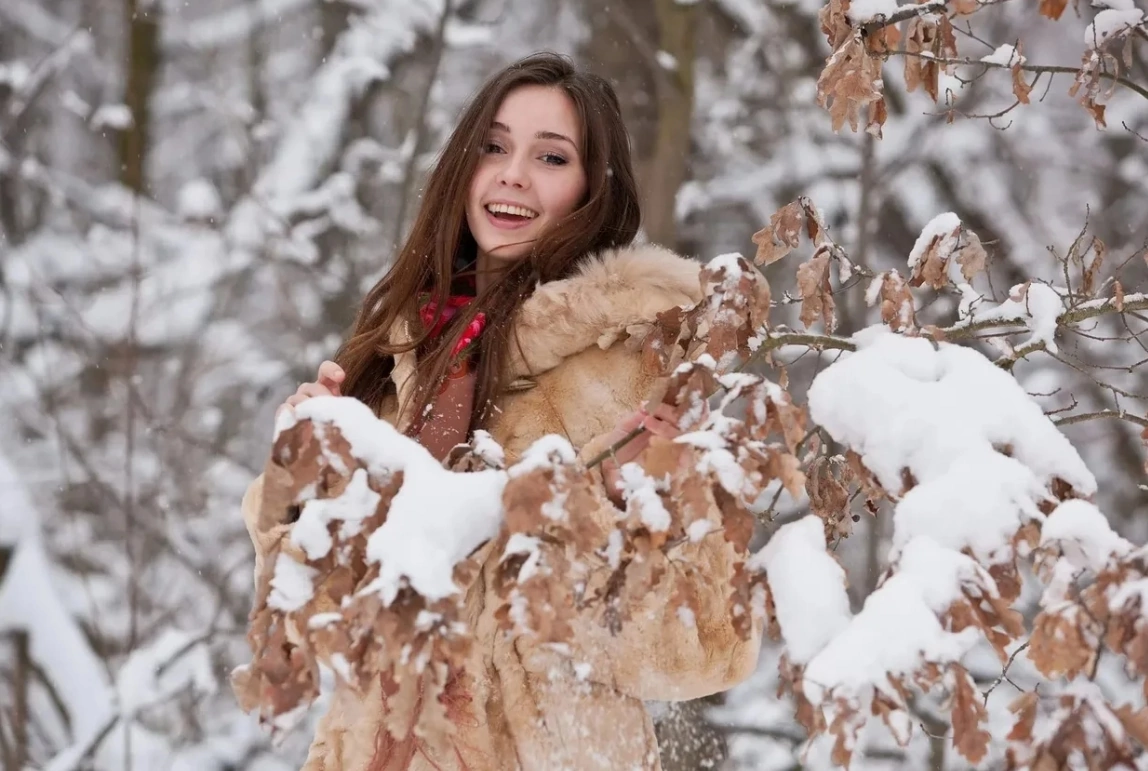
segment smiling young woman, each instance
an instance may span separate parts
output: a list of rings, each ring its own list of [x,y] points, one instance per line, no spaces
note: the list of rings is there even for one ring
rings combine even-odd
[[[537,284],[567,277],[590,255],[631,243],[638,231],[640,211],[627,136],[613,89],[601,78],[577,71],[564,58],[542,55],[515,63],[489,80],[464,111],[428,179],[419,213],[391,271],[367,294],[352,335],[335,357],[347,375],[341,391],[379,409],[390,385],[395,355],[418,350],[418,360],[409,407],[411,415],[424,416],[434,403],[455,362],[452,345],[482,311],[485,331],[473,344],[467,360],[474,374],[471,414],[461,429],[454,399],[442,399],[427,420],[419,422],[417,434],[439,456],[468,432],[488,425],[505,382],[506,367],[512,345],[510,320]],[[408,325],[409,339],[397,341],[393,332],[416,312],[412,298],[426,297],[434,309],[447,308],[450,296],[475,296],[433,334],[423,325]],[[520,223],[493,213],[485,205],[500,202],[523,205],[539,215]]]
[[[642,424],[649,430],[594,474],[606,493],[601,510],[584,513],[609,529],[622,505],[618,465],[640,458],[652,435],[671,438],[679,433],[666,406],[642,411],[660,377],[626,340],[649,328],[660,312],[700,300],[699,264],[653,245],[633,245],[641,217],[627,136],[614,91],[604,79],[579,71],[566,58],[543,53],[517,62],[491,78],[465,110],[430,176],[415,223],[390,272],[367,294],[350,338],[311,383],[302,384],[282,409],[317,395],[355,396],[441,459],[479,428],[489,430],[512,464],[531,443],[551,433],[563,436],[588,459]],[[494,614],[501,603],[492,589],[507,537],[505,532],[474,552],[483,569],[462,591],[475,646],[465,679],[446,689],[447,712],[456,728],[449,748],[428,745],[415,732],[396,740],[383,717],[395,710],[378,683],[364,693],[340,682],[314,742],[304,771],[508,771],[660,768],[657,743],[643,700],[688,700],[726,689],[748,676],[756,663],[762,620],[746,642],[734,631],[727,609],[735,553],[724,537],[678,545],[674,558],[692,566],[688,575],[702,610],[686,625],[672,608],[670,581],[660,582],[620,634],[612,635],[593,622],[576,622],[570,645],[562,649],[501,628]],[[252,484],[242,506],[259,558],[291,530],[288,511],[272,528],[261,527],[262,476]],[[720,531],[722,514],[710,495],[708,516]]]

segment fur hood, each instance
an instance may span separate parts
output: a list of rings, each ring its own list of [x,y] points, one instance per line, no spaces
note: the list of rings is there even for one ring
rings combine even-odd
[[[517,315],[509,354],[512,379],[534,378],[555,368],[565,360],[594,346],[605,350],[634,327],[654,322],[658,314],[677,305],[691,305],[701,300],[700,263],[655,244],[640,244],[612,249],[587,257],[574,276],[540,284],[525,302]],[[396,356],[393,374],[399,404],[409,404],[416,364],[414,352]],[[397,337],[410,340],[409,330],[404,328]],[[397,421],[405,426],[404,415]]]
[[[595,345],[605,350],[632,326],[652,323],[658,314],[675,305],[696,303],[702,297],[699,276],[700,264],[657,245],[645,244],[610,250],[588,258],[576,274],[566,279],[541,284],[521,308],[515,328],[522,349],[510,349],[513,376],[536,376],[554,368],[565,359]]]

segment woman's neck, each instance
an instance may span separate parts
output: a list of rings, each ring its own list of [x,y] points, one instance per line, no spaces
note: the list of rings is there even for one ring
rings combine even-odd
[[[475,283],[477,292],[480,296],[489,286],[496,282],[507,269],[508,265],[505,261],[499,260],[479,250],[475,265],[476,270]]]

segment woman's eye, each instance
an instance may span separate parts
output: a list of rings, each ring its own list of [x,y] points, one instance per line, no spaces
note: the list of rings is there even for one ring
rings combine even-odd
[[[563,156],[552,153],[547,153],[541,157],[545,163],[558,166],[565,165],[568,161]]]
[[[502,148],[498,145],[494,143],[487,143],[484,148],[484,152],[489,153],[498,153],[502,152]]]

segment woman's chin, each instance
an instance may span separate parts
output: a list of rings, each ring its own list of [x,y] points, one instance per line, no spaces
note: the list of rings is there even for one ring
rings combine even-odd
[[[485,244],[479,244],[480,250],[486,254],[490,259],[496,262],[513,262],[525,258],[529,252],[530,244],[522,242],[528,239],[517,240],[503,239],[492,239]]]

